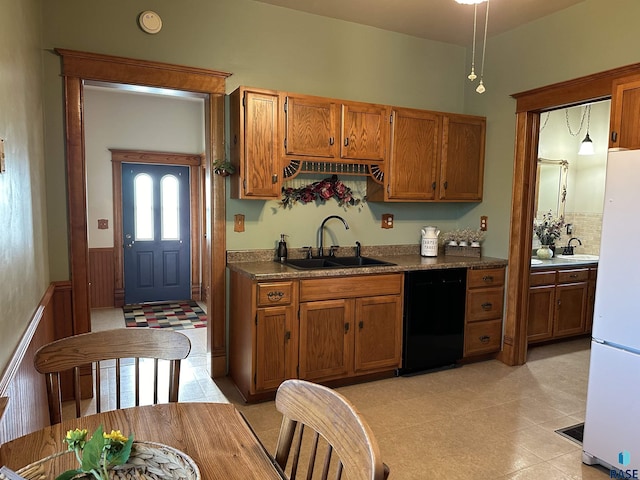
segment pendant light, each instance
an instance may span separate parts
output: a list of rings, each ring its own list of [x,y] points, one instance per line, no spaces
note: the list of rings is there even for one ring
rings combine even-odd
[[[471,71],[467,78],[473,82],[477,77],[475,70],[475,53],[476,47],[477,25],[477,5],[486,2],[485,24],[483,44],[481,69],[480,74],[480,80],[476,90],[477,93],[481,94],[486,91],[483,80],[486,46],[488,21],[489,5],[489,0],[455,0],[458,4],[474,5],[474,22],[473,31],[472,56]]]
[[[590,115],[591,105],[587,105],[587,132],[585,137],[580,146],[579,150],[578,155],[593,155],[595,152],[593,143],[589,135]]]

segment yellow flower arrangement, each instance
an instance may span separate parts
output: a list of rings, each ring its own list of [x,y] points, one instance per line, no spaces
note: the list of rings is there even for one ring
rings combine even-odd
[[[129,458],[134,436],[125,437],[120,430],[113,430],[109,433],[104,433],[101,425],[87,441],[88,430],[84,429],[69,430],[65,437],[69,450],[74,452],[81,468],[69,470],[58,476],[55,480],[69,480],[82,473],[91,475],[98,480],[109,480],[108,470],[115,466],[125,464]]]

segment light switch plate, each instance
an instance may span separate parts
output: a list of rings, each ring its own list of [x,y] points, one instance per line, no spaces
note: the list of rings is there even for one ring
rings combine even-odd
[[[234,232],[244,232],[245,228],[244,224],[245,216],[242,214],[235,214],[234,217]]]

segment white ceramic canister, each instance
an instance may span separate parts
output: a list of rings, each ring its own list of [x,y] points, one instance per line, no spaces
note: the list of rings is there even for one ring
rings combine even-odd
[[[438,254],[438,236],[440,232],[435,226],[424,226],[421,230],[421,256],[428,257],[436,257]]]

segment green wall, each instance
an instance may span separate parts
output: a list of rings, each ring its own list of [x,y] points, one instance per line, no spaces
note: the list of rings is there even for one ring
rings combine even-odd
[[[40,47],[40,2],[36,0],[0,0],[0,138],[5,140],[6,171],[0,176],[0,374],[4,371],[34,312],[47,287],[49,277],[47,253],[46,220],[44,205],[44,192],[43,107],[41,89],[43,77]]]
[[[280,232],[289,233],[292,248],[315,242],[316,227],[326,215],[337,213],[346,217],[352,227],[347,233],[339,225],[332,227],[333,241],[347,246],[357,239],[366,244],[417,243],[420,225],[437,224],[442,230],[478,225],[480,215],[490,216],[484,254],[507,257],[513,165],[515,103],[510,94],[639,61],[634,39],[640,3],[634,0],[589,0],[488,40],[485,74],[486,94],[478,95],[465,77],[470,63],[469,51],[456,46],[424,40],[338,20],[324,18],[246,0],[192,0],[187,4],[166,0],[152,0],[143,6],[162,15],[164,29],[156,36],[144,34],[136,25],[136,17],[142,8],[128,1],[88,2],[81,0],[43,0],[45,49],[59,47],[223,70],[233,74],[226,82],[230,93],[238,84],[402,106],[484,115],[488,118],[484,197],[482,204],[453,205],[367,204],[359,209],[342,210],[334,204],[298,206],[284,212],[276,202],[248,201],[228,201],[228,249],[273,248]],[[53,280],[68,278],[66,224],[64,198],[55,193],[64,189],[64,164],[60,62],[54,54],[45,53],[47,116],[47,172],[50,230],[51,268]],[[231,221],[236,212],[246,214],[246,233],[233,233]],[[382,212],[396,215],[396,228],[384,231],[379,227]],[[356,181],[353,188],[360,188],[361,181]]]
[[[456,112],[463,112],[464,48],[297,12],[248,0],[192,0],[187,8],[182,2],[159,0],[147,2],[143,8],[156,10],[163,19],[163,29],[158,35],[148,35],[137,28],[136,19],[142,8],[130,1],[88,2],[81,0],[48,0],[43,2],[45,25],[45,49],[64,48],[207,68],[232,72],[226,84],[229,93],[239,85],[246,85],[355,100]],[[367,204],[359,209],[342,210],[335,204],[298,206],[286,211],[278,208],[277,202],[251,201],[229,201],[228,249],[273,248],[280,233],[288,233],[291,248],[316,243],[315,232],[322,219],[329,214],[338,213],[346,217],[352,229],[332,228],[336,242],[346,246],[359,239],[363,244],[418,243],[420,225],[436,223],[443,228],[456,228],[459,218],[469,210],[469,205],[397,205]],[[63,103],[59,57],[47,52],[45,58],[47,81],[47,147],[51,155],[48,161],[50,193],[64,190],[64,137],[61,123]],[[54,279],[68,279],[68,264],[65,203],[62,196],[49,194],[49,207],[52,275]],[[233,233],[231,220],[236,213],[246,214],[246,233]],[[388,231],[380,228],[380,213],[395,213],[397,227]]]

